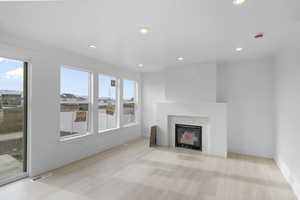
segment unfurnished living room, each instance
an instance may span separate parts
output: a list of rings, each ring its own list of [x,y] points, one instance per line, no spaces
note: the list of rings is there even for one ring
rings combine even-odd
[[[20,0],[0,0],[0,200],[296,200],[300,198],[300,0]]]

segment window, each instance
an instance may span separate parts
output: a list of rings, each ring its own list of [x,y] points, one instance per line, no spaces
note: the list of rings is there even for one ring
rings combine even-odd
[[[90,102],[91,101],[90,94],[90,81],[91,73],[68,68],[61,68],[60,75],[60,137],[71,136],[77,134],[84,134],[90,131]]]
[[[137,122],[136,121],[136,114],[137,96],[137,84],[135,81],[131,80],[123,80],[123,122],[124,125]]]
[[[99,131],[101,131],[118,127],[118,122],[117,95],[117,91],[118,83],[116,78],[111,76],[100,74],[99,76],[99,80],[98,111],[98,126]]]

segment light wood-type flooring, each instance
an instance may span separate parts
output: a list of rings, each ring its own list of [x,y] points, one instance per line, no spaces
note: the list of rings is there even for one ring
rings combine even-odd
[[[230,154],[227,159],[211,156],[203,155],[198,151],[175,148],[160,147],[152,148],[147,147],[148,141],[140,139],[125,145],[119,146],[93,156],[73,163],[62,168],[57,169],[45,174],[46,178],[31,182],[30,178],[0,187],[0,200],[90,200],[94,199],[101,200],[295,200],[296,198],[273,160],[254,157],[236,154]]]

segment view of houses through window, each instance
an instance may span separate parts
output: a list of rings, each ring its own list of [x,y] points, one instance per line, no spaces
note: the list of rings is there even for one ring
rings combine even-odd
[[[117,96],[117,88],[118,86],[117,79],[114,77],[109,76],[101,74],[99,76],[99,82],[98,113],[98,123],[99,131],[101,131],[118,127],[118,123]]]
[[[93,99],[91,95],[91,75],[92,73],[71,68],[62,67],[60,73],[60,137],[70,136],[78,134],[84,134],[90,131],[91,105],[91,99]],[[97,111],[98,123],[98,130],[99,132],[119,127],[119,119],[120,113],[118,109],[119,101],[118,90],[119,86],[119,82],[118,78],[109,75],[99,74],[98,77],[98,83],[92,83],[94,84],[98,84]],[[136,81],[130,80],[123,80],[123,111],[121,117],[123,125],[131,124],[136,122],[137,89],[137,85]]]
[[[89,130],[89,121],[90,112],[89,114],[90,106],[90,73],[85,71],[81,71],[73,69],[67,68],[61,68],[60,75],[60,134],[62,137],[77,134],[86,134]]]
[[[125,125],[128,124],[135,123],[136,121],[136,115],[137,93],[137,84],[135,81],[131,80],[123,80],[123,122]]]

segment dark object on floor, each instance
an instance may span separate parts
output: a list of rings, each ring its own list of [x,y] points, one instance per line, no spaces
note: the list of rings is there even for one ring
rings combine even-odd
[[[153,126],[151,127],[150,142],[150,147],[157,145],[156,144],[157,129],[157,126]]]

